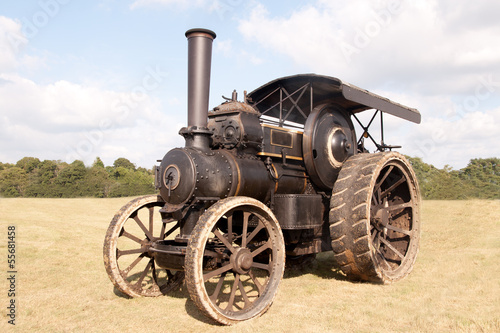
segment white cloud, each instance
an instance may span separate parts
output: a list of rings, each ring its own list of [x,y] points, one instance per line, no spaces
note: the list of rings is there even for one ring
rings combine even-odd
[[[101,88],[100,84],[89,82],[82,84],[62,80],[41,84],[20,74],[24,70],[43,65],[43,60],[23,53],[22,48],[11,42],[14,35],[17,41],[23,41],[23,47],[29,43],[23,36],[20,23],[11,19],[0,16],[0,116],[0,161],[13,163],[25,156],[33,156],[42,159],[60,159],[70,162],[76,159],[82,160],[87,164],[91,164],[96,156],[100,156],[109,166],[117,157],[126,157],[138,165],[149,167],[169,149],[182,144],[183,139],[177,134],[181,122],[180,115],[171,115],[167,118],[160,110],[160,102],[149,94],[161,85],[167,74],[157,68],[146,68],[144,78],[128,91],[115,91]],[[173,98],[172,103],[179,103]]]
[[[313,4],[309,4],[280,16],[272,16],[263,3],[256,6],[246,19],[239,22],[239,30],[247,40],[280,54],[279,58],[290,57],[300,71],[331,75],[376,92],[393,100],[409,106],[418,108],[422,114],[422,125],[405,124],[402,120],[386,117],[386,141],[390,144],[402,144],[404,153],[425,157],[424,161],[440,166],[451,164],[458,168],[465,166],[470,158],[485,156],[500,156],[500,149],[491,145],[500,139],[498,128],[500,104],[500,46],[495,42],[500,34],[500,26],[497,19],[489,12],[500,6],[497,2],[492,6],[492,1],[443,1],[431,0],[414,2],[406,1],[379,1],[357,0],[346,2],[319,0]],[[490,85],[484,85],[485,81],[494,82]],[[479,13],[486,18],[481,22]],[[451,117],[458,110],[459,116]]]
[[[26,45],[28,41],[21,32],[21,25],[19,22],[3,16],[0,16],[0,72],[4,73],[9,72],[13,72],[19,65],[19,63],[24,61],[24,59],[19,57],[20,50]],[[32,57],[26,59],[33,61]]]
[[[166,146],[170,148],[181,143],[177,134],[180,120],[174,116],[167,120],[161,112],[157,101],[147,96],[138,99],[138,95],[131,92],[118,92],[102,90],[65,81],[60,81],[46,85],[40,85],[30,80],[16,76],[0,75],[2,82],[0,86],[0,108],[2,112],[0,154],[0,160],[5,162],[14,156],[19,160],[28,153],[41,158],[63,159],[69,162],[79,158],[89,165],[98,156],[102,156],[135,158],[141,165],[152,166],[157,158],[161,158]],[[121,147],[126,147],[127,154],[119,155],[123,152]],[[153,156],[148,155],[159,148]]]
[[[443,13],[444,4],[435,0],[414,2],[404,1],[379,1],[357,0],[343,3],[320,0],[313,4],[306,5],[285,16],[273,17],[262,3],[253,9],[248,18],[240,21],[239,31],[248,39],[294,60],[298,68],[339,77],[356,84],[375,87],[386,80],[397,80],[409,84],[413,88],[427,93],[440,87],[441,92],[462,92],[470,87],[471,72],[479,71],[483,73],[500,72],[500,48],[494,42],[500,33],[500,24],[481,26],[470,22],[469,8],[477,12],[477,3],[463,0],[452,2],[460,8],[451,18]],[[481,12],[486,12],[488,6],[486,1],[480,1],[484,8]]]
[[[410,151],[412,155],[423,157],[424,161],[432,162],[441,167],[447,164],[460,168],[465,167],[470,159],[475,158],[497,157],[500,156],[500,146],[496,143],[500,138],[498,130],[498,125],[500,122],[500,107],[482,112],[475,112],[467,113],[462,117],[438,118],[430,117],[424,120],[421,125],[415,128],[408,137]]]
[[[196,7],[201,7],[205,6],[210,2],[207,0],[195,0],[191,1],[179,0],[136,0],[130,5],[130,9],[136,9],[141,7],[170,6],[175,6],[184,9]]]

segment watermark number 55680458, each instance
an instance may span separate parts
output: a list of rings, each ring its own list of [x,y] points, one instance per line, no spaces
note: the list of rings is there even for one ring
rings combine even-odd
[[[8,264],[7,275],[8,286],[7,295],[9,301],[7,307],[7,315],[8,323],[15,326],[16,314],[17,310],[16,297],[16,284],[17,280],[16,259],[16,225],[9,225],[7,229],[7,266]]]

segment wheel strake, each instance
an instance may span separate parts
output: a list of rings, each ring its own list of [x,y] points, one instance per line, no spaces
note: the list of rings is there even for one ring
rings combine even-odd
[[[333,189],[330,211],[330,231],[335,260],[345,274],[351,279],[387,283],[396,281],[407,275],[411,270],[417,255],[420,236],[420,194],[415,174],[404,156],[395,152],[371,154],[358,154],[351,157],[345,162]]]
[[[179,227],[174,219],[159,212],[160,208],[164,206],[164,202],[158,199],[155,194],[134,199],[121,208],[112,220],[105,237],[103,249],[104,262],[106,270],[110,279],[117,289],[130,297],[149,296],[159,296],[178,288],[182,284],[184,272],[162,269],[157,266],[149,249],[154,241],[167,239]]]
[[[276,294],[284,272],[285,251],[283,238],[279,224],[270,209],[257,200],[246,197],[232,197],[220,201],[209,208],[201,217],[191,235],[185,260],[187,288],[194,303],[209,317],[222,324],[229,325],[261,315],[269,308]]]

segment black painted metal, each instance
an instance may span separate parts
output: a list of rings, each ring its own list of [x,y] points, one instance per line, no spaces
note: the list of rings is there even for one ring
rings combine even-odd
[[[216,36],[215,32],[205,29],[191,29],[186,32],[186,36],[188,40],[188,127],[181,129],[180,134],[183,135],[186,141],[186,147],[193,147],[200,150],[207,151],[209,142],[210,133],[207,128],[207,124],[209,101],[211,62],[212,44]]]
[[[274,213],[280,224],[281,228],[285,230],[304,229],[311,229],[322,225],[324,208],[321,195],[295,194],[280,194],[275,196],[274,201]]]
[[[416,122],[421,118],[417,110],[405,107],[331,77],[312,74],[291,76],[274,80],[246,95],[243,102],[237,101],[236,91],[221,104],[208,113],[208,101],[212,42],[216,34],[206,29],[191,29],[187,33],[189,53],[188,80],[188,125],[179,132],[186,140],[186,147],[173,149],[165,155],[157,172],[156,184],[165,203],[164,212],[173,213],[180,222],[180,233],[176,239],[179,244],[187,242],[202,213],[218,200],[233,196],[247,196],[259,200],[272,208],[283,228],[289,253],[295,255],[314,253],[330,248],[327,211],[332,188],[345,160],[358,152],[359,148],[351,118],[357,113],[379,105],[382,111]],[[160,246],[158,252],[163,267],[178,267],[177,257],[165,252],[159,252]]]
[[[354,155],[357,151],[356,137],[354,127],[348,116],[347,112],[340,107],[335,105],[326,104],[317,106],[309,116],[305,125],[303,145],[304,162],[310,178],[314,184],[325,190],[331,190],[335,182],[345,160],[350,156]]]
[[[214,32],[206,29],[190,29],[185,34],[188,40],[188,127],[194,126],[200,128],[207,128],[207,114],[209,106],[209,95],[210,81],[212,44],[217,35]]]
[[[328,103],[334,103],[342,107],[349,112],[356,113],[371,109],[376,109],[416,123],[420,123],[421,117],[419,111],[394,102],[388,99],[332,77],[314,74],[302,74],[275,79],[247,94],[254,106],[264,115],[278,118],[280,123],[287,121],[304,124],[308,116],[317,105]]]
[[[186,32],[188,44],[188,124],[178,132],[185,138],[185,147],[172,149],[163,158],[155,173],[155,184],[161,195],[138,198],[127,205],[113,219],[105,241],[105,261],[108,273],[117,287],[129,295],[158,295],[179,286],[185,270],[189,292],[196,304],[214,319],[226,324],[248,319],[262,312],[252,312],[261,301],[263,312],[270,305],[283,271],[286,250],[287,265],[301,262],[300,257],[311,258],[316,253],[333,250],[337,255],[345,256],[344,236],[347,241],[359,228],[344,225],[349,218],[366,222],[365,217],[356,215],[359,207],[366,207],[367,194],[381,184],[377,179],[375,168],[364,147],[364,138],[373,139],[368,130],[379,111],[387,113],[418,123],[420,119],[420,112],[331,77],[312,74],[289,76],[272,81],[244,96],[243,102],[238,101],[236,91],[219,106],[208,112],[212,42],[216,36],[214,32],[204,29],[191,29]],[[357,113],[373,108],[377,110],[367,126],[361,124],[363,132],[357,142],[352,118],[359,122]],[[132,279],[127,273],[143,258],[148,258],[148,264],[134,285],[123,281],[124,277]],[[365,192],[361,204],[333,221],[329,216]],[[114,242],[122,235],[141,248],[120,251]],[[118,269],[117,257],[136,253],[140,255],[125,269]],[[397,189],[401,181],[390,179],[390,170],[379,174],[388,181],[387,192]],[[358,191],[352,190],[366,175],[378,181]],[[139,226],[137,235],[130,234],[122,226],[128,221]],[[226,274],[234,277],[230,295],[224,295]],[[381,143],[376,145],[379,151],[396,147],[384,144],[383,127],[381,123]],[[408,199],[394,198],[393,207],[404,209]],[[166,284],[158,283],[158,268],[166,269]],[[379,154],[392,157],[394,162],[406,165],[402,156]],[[209,297],[204,288],[214,282],[215,292]],[[338,186],[348,180],[353,184],[338,191]],[[261,272],[269,277],[268,281],[257,282]],[[137,214],[140,209],[148,219],[141,222]],[[368,254],[368,246],[362,246],[360,256]],[[152,289],[142,283],[151,278]],[[228,305],[221,306],[225,296],[229,297]],[[257,294],[257,301],[250,301],[250,294]],[[418,185],[411,183],[414,192],[418,194]],[[253,285],[253,291],[247,295],[248,285]],[[404,170],[403,180],[410,179]],[[248,273],[246,282],[239,279]],[[241,315],[232,317],[237,311]],[[238,304],[233,300],[241,298]]]

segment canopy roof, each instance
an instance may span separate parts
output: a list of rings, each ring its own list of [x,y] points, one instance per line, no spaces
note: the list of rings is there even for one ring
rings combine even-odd
[[[388,99],[332,77],[314,74],[301,74],[276,79],[256,89],[248,94],[250,103],[259,110],[262,114],[280,119],[280,121],[289,121],[304,124],[310,112],[318,105],[326,103],[334,103],[353,113],[358,113],[372,108],[420,124],[421,116],[418,110],[399,104]]]

